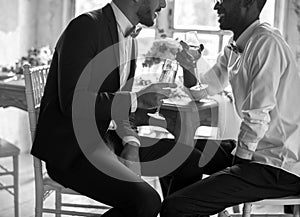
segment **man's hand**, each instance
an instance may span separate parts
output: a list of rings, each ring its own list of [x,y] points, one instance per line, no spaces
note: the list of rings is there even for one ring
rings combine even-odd
[[[122,152],[120,156],[120,161],[127,167],[131,170],[138,175],[141,175],[141,171],[139,155],[139,146],[137,143],[133,142],[130,142],[126,143]]]
[[[138,108],[146,109],[150,109],[155,108],[161,104],[161,100],[169,97],[171,93],[171,89],[169,88],[176,88],[177,86],[176,84],[172,83],[153,83],[144,88],[138,92],[137,93]]]
[[[180,43],[183,49],[179,52],[176,55],[176,59],[182,67],[190,71],[191,70],[195,68],[196,68],[197,61],[201,58],[202,52],[204,48],[205,47],[201,44],[200,48],[196,50],[197,49],[191,49],[185,42],[181,41]]]
[[[239,157],[235,155],[233,158],[232,165],[240,164],[244,164],[249,163],[252,161],[248,159],[244,159]]]

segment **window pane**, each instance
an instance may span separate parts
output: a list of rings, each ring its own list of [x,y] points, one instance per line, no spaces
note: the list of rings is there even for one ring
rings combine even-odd
[[[219,37],[218,35],[208,34],[198,34],[198,38],[200,42],[204,45],[205,48],[203,52],[203,56],[211,57],[213,56],[217,56],[218,52],[219,42]],[[173,36],[174,39],[177,39],[184,40],[184,33],[180,32],[175,32]]]
[[[75,16],[77,16],[88,11],[103,7],[104,6],[108,3],[112,1],[110,0],[74,0],[76,1],[75,10]]]
[[[175,0],[174,19],[174,28],[183,29],[205,29],[209,27],[211,29],[218,29],[218,25],[216,21],[217,19],[217,15],[213,10],[214,5],[214,1],[210,0]]]
[[[272,25],[274,25],[275,15],[275,1],[277,0],[268,0],[261,14],[260,20],[263,22],[267,22]]]

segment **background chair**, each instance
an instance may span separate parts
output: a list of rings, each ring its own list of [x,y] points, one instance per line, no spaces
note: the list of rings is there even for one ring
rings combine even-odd
[[[237,216],[242,217],[258,217],[276,216],[274,217],[283,216],[287,216],[287,214],[286,213],[282,214],[267,214],[269,213],[263,214],[258,213],[252,214],[251,215],[252,206],[254,205],[263,206],[267,205],[272,206],[278,206],[293,205],[293,217],[299,217],[300,215],[300,195],[298,196],[292,196],[280,198],[270,199],[266,199],[254,202],[244,203],[242,213],[240,212],[239,205],[233,207],[233,214],[228,214],[230,213],[226,210],[223,211],[217,214],[218,217],[233,217]]]
[[[293,196],[281,198],[271,199],[267,199],[251,203],[244,203],[242,217],[250,217],[251,215],[251,211],[252,205],[282,205],[280,206],[289,205],[293,205],[293,216],[296,217],[300,217],[300,195],[298,196]],[[252,216],[257,216],[257,214],[252,214]],[[278,214],[275,215],[278,216]]]
[[[67,215],[88,216],[99,216],[99,214],[74,211],[67,210],[61,208],[65,207],[97,209],[109,209],[108,206],[81,204],[67,203],[63,203],[62,199],[62,195],[65,194],[80,195],[80,194],[70,189],[64,187],[50,178],[43,169],[42,161],[34,156],[34,165],[35,187],[35,217],[41,217],[43,213],[55,213],[57,217],[61,216],[61,214]],[[26,96],[29,118],[31,136],[33,141],[36,129],[36,126],[38,118],[40,104],[43,94],[49,69],[49,66],[32,67],[32,69],[28,63],[23,66],[24,71]],[[53,192],[55,192],[55,209],[44,208],[43,204],[44,200]]]
[[[20,149],[7,141],[0,138],[0,158],[11,157],[12,157],[13,161],[13,169],[11,170],[7,169],[4,165],[0,165],[0,176],[6,176],[11,175],[13,178],[13,184],[11,185],[7,185],[3,183],[0,182],[0,190],[5,190],[9,193],[14,196],[14,207],[15,217],[19,217],[19,175],[18,158],[20,153]],[[10,190],[13,189],[13,191]]]

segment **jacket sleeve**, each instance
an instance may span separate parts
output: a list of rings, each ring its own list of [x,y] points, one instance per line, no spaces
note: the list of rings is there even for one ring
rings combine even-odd
[[[97,120],[110,120],[113,115],[116,120],[128,117],[131,103],[129,92],[105,92],[99,90],[102,83],[109,74],[114,70],[113,54],[113,49],[103,49],[106,47],[99,44],[104,36],[101,32],[96,20],[87,15],[81,15],[73,20],[69,25],[60,39],[56,48],[58,55],[58,93],[60,109],[65,116],[75,116],[79,118],[85,118],[86,112],[94,112]],[[100,112],[95,112],[95,108],[100,109]],[[98,58],[100,54],[103,55],[103,59]],[[104,54],[102,50],[109,50]]]

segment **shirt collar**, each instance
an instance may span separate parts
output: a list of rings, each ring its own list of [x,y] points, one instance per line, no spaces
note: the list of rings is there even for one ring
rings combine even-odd
[[[117,24],[124,37],[127,32],[134,27],[132,23],[129,20],[117,6],[114,2],[111,2],[111,4],[113,11],[115,15]]]
[[[238,38],[235,43],[232,37],[229,43],[232,44],[236,45],[239,51],[242,52],[243,52],[247,43],[249,39],[253,33],[254,29],[259,25],[260,25],[260,21],[258,20],[256,20],[245,30],[243,32]]]

